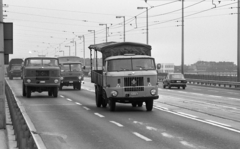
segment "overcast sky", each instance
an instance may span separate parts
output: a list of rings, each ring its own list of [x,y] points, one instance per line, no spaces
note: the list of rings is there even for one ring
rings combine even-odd
[[[14,22],[14,53],[9,58],[18,57],[23,58],[40,54],[47,54],[47,56],[62,55],[63,53],[57,51],[64,50],[65,55],[69,55],[69,45],[71,48],[71,55],[75,54],[75,47],[72,41],[76,41],[77,55],[83,58],[83,43],[82,34],[85,38],[85,56],[89,58],[89,50],[87,47],[94,42],[93,33],[88,32],[88,30],[95,30],[96,34],[96,43],[100,43],[105,42],[106,34],[105,26],[101,26],[98,24],[105,24],[109,27],[107,41],[123,41],[123,18],[116,18],[116,16],[125,16],[126,20],[126,41],[146,43],[146,9],[137,9],[137,7],[149,7],[148,17],[149,27],[149,43],[152,47],[152,55],[158,63],[173,63],[176,65],[181,65],[181,38],[182,34],[181,29],[181,1],[177,0],[148,0],[147,3],[143,0],[3,0],[3,4],[7,4],[9,6],[2,8],[8,12],[4,12],[5,17],[4,22]],[[212,0],[185,0],[185,30],[184,34],[185,40],[185,64],[192,64],[200,60],[207,61],[229,61],[237,63],[237,0],[227,0],[214,0],[212,5]]]

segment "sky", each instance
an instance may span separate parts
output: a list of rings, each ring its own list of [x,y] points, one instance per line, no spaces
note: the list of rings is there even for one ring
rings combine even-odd
[[[124,25],[123,18],[116,18],[116,16],[125,16],[125,40],[131,42],[147,43],[146,39],[147,17],[148,19],[148,33],[149,43],[152,47],[152,55],[155,59],[157,63],[172,63],[176,65],[181,65],[182,37],[182,14],[181,10],[182,6],[182,2],[178,0],[147,0],[147,3],[143,0],[3,0],[3,4],[8,5],[3,7],[4,13],[4,22],[13,22],[14,26],[14,34],[13,39],[14,45],[14,54],[10,55],[10,58],[24,58],[32,56],[44,55],[48,56],[63,55],[63,50],[65,55],[75,55],[75,48],[77,56],[88,58],[90,57],[90,51],[87,47],[94,43],[94,33],[88,30],[95,30],[95,43],[102,43],[106,42],[106,25],[107,27],[107,41],[111,41],[122,42],[124,37],[123,28]],[[237,0],[184,0],[184,64],[189,65],[199,61],[225,61],[237,63]],[[148,7],[148,17],[145,9],[137,9],[137,7]],[[98,24],[107,24],[102,26]],[[84,36],[85,42],[83,41]]]

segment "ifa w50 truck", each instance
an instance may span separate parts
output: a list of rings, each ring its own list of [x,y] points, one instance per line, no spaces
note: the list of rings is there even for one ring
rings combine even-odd
[[[152,111],[153,105],[153,100],[158,99],[159,95],[158,94],[157,67],[156,69],[155,59],[151,55],[151,46],[145,44],[129,42],[108,42],[106,43],[96,44],[88,46],[90,50],[91,70],[91,82],[95,84],[95,98],[97,107],[105,107],[109,104],[110,111],[115,111],[116,103],[128,103],[132,104],[132,107],[141,107],[145,101],[147,111]],[[102,70],[92,70],[92,53],[94,51],[97,60],[97,53],[101,51],[102,57]],[[96,64],[95,68],[99,68],[98,67],[97,61]]]

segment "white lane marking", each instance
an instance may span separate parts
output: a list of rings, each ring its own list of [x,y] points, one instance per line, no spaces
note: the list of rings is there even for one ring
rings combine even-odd
[[[222,96],[209,95],[207,96],[218,98],[222,98]]]
[[[169,138],[173,138],[175,137],[171,135],[166,133],[162,133],[161,132],[162,136]]]
[[[202,96],[204,94],[196,93],[190,93],[196,95],[201,95]]]
[[[146,129],[150,130],[154,130],[157,131],[157,128],[152,127],[148,126],[146,126]]]
[[[185,141],[180,141],[181,144],[185,146],[186,146],[193,148],[197,148],[195,146]]]
[[[240,100],[240,99],[234,98],[229,98],[227,99],[236,100]]]
[[[123,125],[114,121],[109,121],[112,123],[120,127],[123,127]]]
[[[133,122],[134,124],[138,124],[143,125],[143,123],[142,122],[134,121]]]
[[[68,101],[73,101],[71,99],[67,98]]]
[[[96,115],[100,117],[104,117],[104,116],[98,113],[93,113]]]
[[[82,104],[78,102],[74,102],[77,103],[75,104],[82,105]]]
[[[206,120],[206,121],[217,124],[222,125],[227,127],[231,127],[231,125],[226,125],[228,124],[221,123],[214,121],[210,120]]]
[[[133,134],[146,141],[152,141],[152,140],[136,132],[133,132]]]
[[[183,91],[177,91],[181,93],[187,94],[187,92]]]
[[[169,109],[158,105],[153,105],[156,107],[160,108],[161,109],[167,110]]]
[[[181,112],[177,112],[177,113],[191,117],[196,118],[198,117],[196,116],[185,113]]]
[[[84,106],[83,108],[87,110],[91,110],[90,109]]]
[[[62,98],[64,98],[64,96],[62,95],[59,96]]]
[[[192,88],[192,90],[202,90],[200,89]]]

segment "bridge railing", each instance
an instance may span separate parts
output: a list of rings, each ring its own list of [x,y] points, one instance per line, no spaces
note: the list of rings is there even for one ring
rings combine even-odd
[[[212,75],[194,74],[184,74],[184,76],[189,84],[206,85],[212,86],[225,87],[229,87],[240,88],[240,82],[237,82],[237,77],[235,76],[220,76]],[[168,73],[158,73],[158,81],[161,82],[167,74]]]
[[[42,140],[38,134],[35,128],[27,114],[25,110],[25,109],[21,103],[16,97],[12,90],[7,81],[5,81],[5,92],[9,109],[12,123],[14,132],[15,137],[16,135],[17,148],[22,149],[46,149],[46,148]]]

